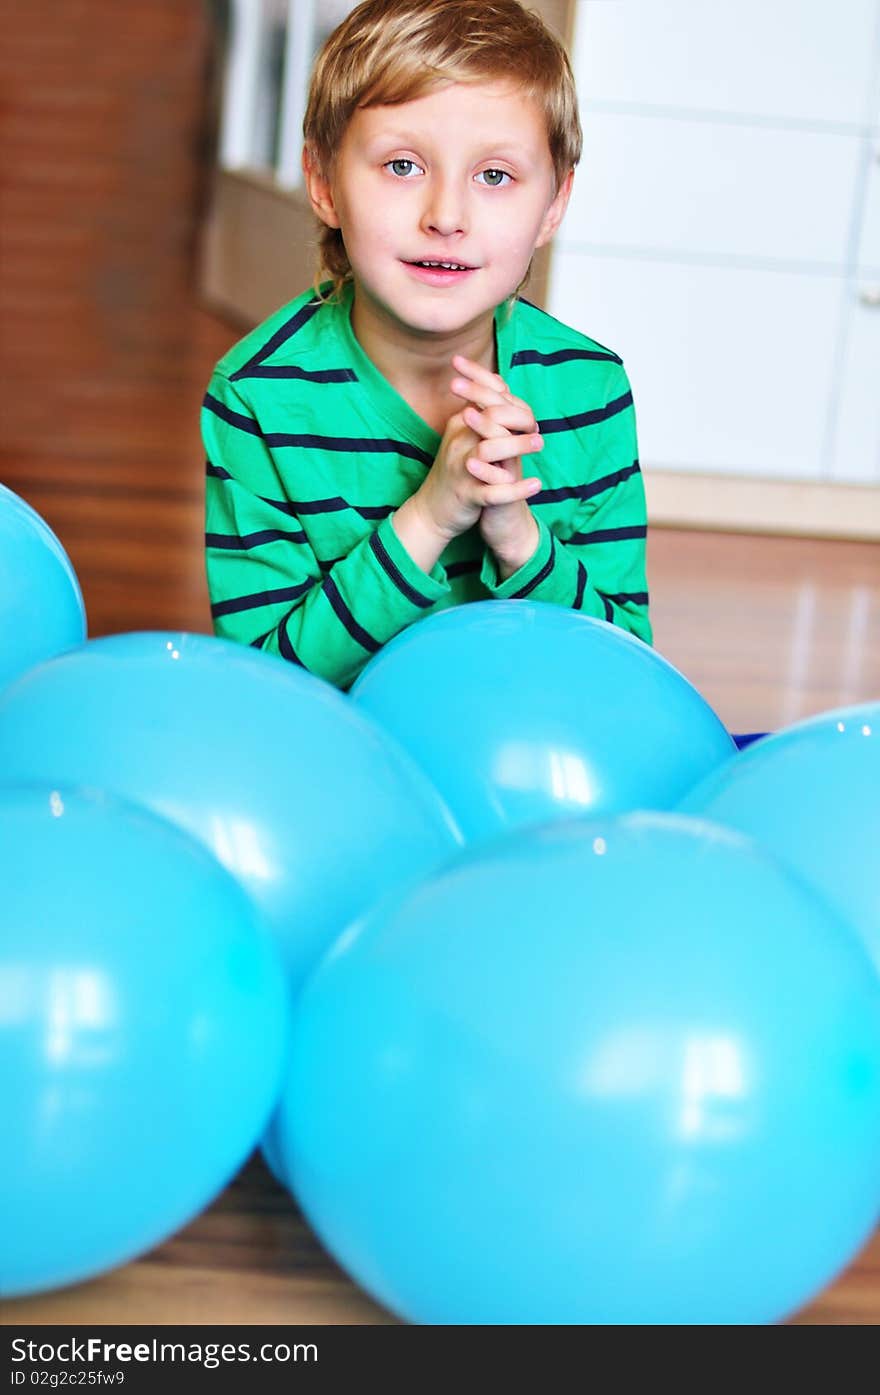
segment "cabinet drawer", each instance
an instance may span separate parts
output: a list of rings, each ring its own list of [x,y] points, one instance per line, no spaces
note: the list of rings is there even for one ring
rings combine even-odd
[[[602,102],[765,117],[779,121],[833,122],[860,125],[866,121],[878,39],[878,0],[849,0],[832,8],[825,0],[729,0],[614,0],[578,0],[572,58],[582,104]]]
[[[583,118],[585,148],[556,246],[626,248],[667,254],[762,258],[781,262],[822,264],[839,271],[846,263],[853,207],[865,153],[864,136],[785,130],[668,117],[589,112]]]
[[[843,349],[841,356],[839,401],[835,416],[829,478],[835,481],[880,484],[880,304],[865,304],[865,279],[850,282]],[[880,518],[880,490],[875,498],[875,508]],[[880,294],[880,273],[873,287]]]
[[[829,402],[846,279],[781,272],[733,269],[557,251],[551,265],[548,311],[621,354],[633,384],[642,462],[650,468],[817,480],[827,467]]]

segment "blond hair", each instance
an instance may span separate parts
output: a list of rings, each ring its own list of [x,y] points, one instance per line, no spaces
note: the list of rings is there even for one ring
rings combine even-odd
[[[544,115],[555,178],[555,193],[580,158],[582,143],[574,78],[565,49],[539,16],[514,0],[363,0],[329,36],[315,59],[302,129],[308,158],[327,179],[333,175],[336,153],[356,108],[398,104],[416,99],[447,83],[470,83],[505,79],[537,102]],[[340,230],[319,222],[315,297],[336,301],[353,275]],[[330,294],[322,298],[320,285],[325,269],[333,282]],[[525,276],[509,300],[508,313],[531,271],[531,261]]]

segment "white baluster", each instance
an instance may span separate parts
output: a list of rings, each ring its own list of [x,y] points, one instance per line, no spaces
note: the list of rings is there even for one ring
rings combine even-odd
[[[276,180],[283,188],[296,188],[301,182],[302,124],[305,110],[312,58],[315,45],[315,0],[288,0],[288,12],[283,86],[281,96],[279,119],[279,141]]]
[[[230,39],[227,60],[220,138],[220,163],[226,169],[237,169],[256,163],[254,147],[255,114],[258,101],[264,26],[262,0],[233,0],[230,11]]]

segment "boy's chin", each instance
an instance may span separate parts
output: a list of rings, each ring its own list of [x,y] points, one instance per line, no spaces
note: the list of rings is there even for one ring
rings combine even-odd
[[[382,284],[376,280],[363,281],[355,274],[355,294],[360,288],[365,302],[371,302],[379,314],[394,320],[416,333],[450,332],[493,314],[497,307],[517,289],[494,285],[480,267],[459,282],[451,282],[446,286],[434,286],[409,273],[409,266],[399,263],[400,280],[396,276],[393,283]]]
[[[412,313],[432,312],[437,309],[444,313],[462,309],[470,315],[493,309],[516,291],[518,282],[509,287],[508,281],[490,275],[485,268],[476,268],[463,274],[457,280],[451,277],[444,281],[430,279],[413,273],[412,268],[406,264],[401,264],[402,281],[397,279],[395,301],[397,306]]]
[[[432,304],[419,303],[420,298],[414,296],[399,309],[398,319],[417,333],[449,333],[472,325],[484,318],[489,318],[494,312],[495,306],[472,298],[452,298]]]

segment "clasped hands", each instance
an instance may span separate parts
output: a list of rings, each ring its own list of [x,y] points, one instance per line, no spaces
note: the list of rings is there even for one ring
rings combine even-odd
[[[540,478],[523,478],[521,456],[542,450],[544,445],[529,405],[509,393],[503,380],[482,365],[456,354],[451,365],[458,375],[450,382],[450,391],[468,404],[448,418],[434,461],[419,488],[397,511],[397,524],[407,545],[424,569],[429,570],[450,541],[476,525],[494,555],[500,580],[506,580],[534,555],[541,534],[526,501],[542,488]]]
[[[468,402],[462,413],[465,423],[482,440],[476,451],[465,461],[465,469],[486,485],[523,480],[522,455],[514,452],[519,435],[526,454],[542,449],[543,445],[533,413],[527,403],[511,394],[500,376],[461,355],[455,355],[451,361],[457,373],[450,386],[453,393]],[[534,553],[539,539],[537,524],[525,498],[484,506],[479,517],[480,534],[494,554],[502,580],[524,565]],[[500,455],[501,439],[510,437],[512,450],[509,456]],[[540,481],[534,478],[534,485],[539,489]]]

